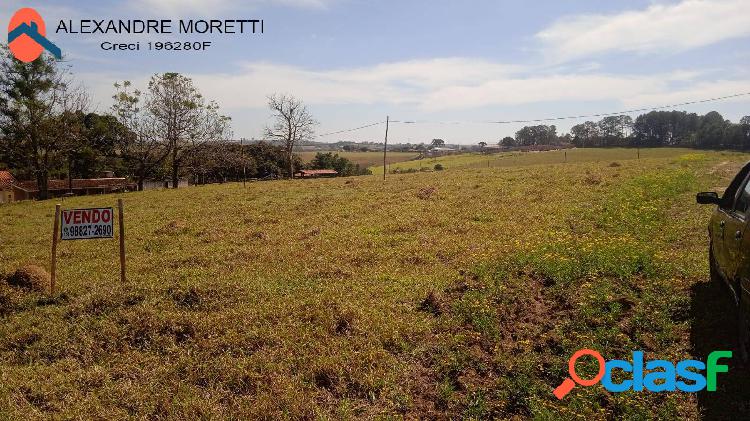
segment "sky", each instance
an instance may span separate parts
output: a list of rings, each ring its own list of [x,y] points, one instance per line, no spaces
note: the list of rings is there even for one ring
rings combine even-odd
[[[260,138],[271,119],[266,104],[268,94],[288,93],[304,101],[318,122],[316,141],[383,141],[385,124],[337,134],[327,134],[391,119],[389,142],[420,143],[436,138],[459,144],[495,143],[504,136],[511,136],[525,124],[498,124],[493,122],[603,113],[659,106],[750,92],[750,15],[747,0],[619,1],[536,0],[532,1],[475,0],[466,2],[435,0],[232,0],[28,1],[4,0],[0,6],[0,19],[5,28],[16,9],[34,7],[45,19],[48,38],[62,49],[65,63],[90,93],[97,112],[108,112],[116,81],[129,80],[144,90],[151,74],[176,71],[190,76],[205,97],[216,101],[232,121],[234,138]],[[104,19],[264,19],[264,34],[169,34],[151,35],[54,33],[60,20]],[[701,114],[715,109],[733,122],[750,113],[750,94],[724,101],[676,107]],[[204,52],[144,51],[149,41],[212,41],[212,45]],[[141,42],[141,51],[104,51],[101,42]],[[553,121],[561,134],[586,118]]]

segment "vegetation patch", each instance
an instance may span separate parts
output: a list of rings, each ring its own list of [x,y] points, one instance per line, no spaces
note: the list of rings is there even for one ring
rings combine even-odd
[[[726,294],[708,289],[705,226],[711,210],[694,204],[694,192],[724,185],[748,155],[706,152],[707,159],[678,162],[679,149],[664,150],[664,157],[642,149],[641,160],[625,158],[630,149],[568,151],[568,164],[555,152],[506,156],[507,166],[472,167],[456,160],[445,173],[426,172],[357,178],[354,186],[338,179],[294,180],[263,183],[230,183],[165,192],[149,191],[124,195],[127,227],[128,283],[119,283],[118,241],[61,242],[55,295],[0,283],[0,397],[0,412],[12,418],[163,418],[376,419],[380,418],[487,419],[646,419],[652,417],[687,419],[745,417],[747,371],[735,366],[718,381],[725,387],[710,395],[607,393],[602,387],[577,388],[561,402],[551,392],[567,375],[567,361],[574,350],[591,346],[608,358],[628,358],[633,350],[644,350],[647,358],[699,359],[734,342],[730,313]],[[46,201],[0,206],[0,220],[11,214],[14,223],[0,225],[0,271],[12,273],[25,262],[46,262],[53,208]],[[115,196],[66,197],[66,207],[83,208],[114,202]],[[581,182],[589,173],[601,177],[598,185]],[[581,364],[582,377],[595,368]]]

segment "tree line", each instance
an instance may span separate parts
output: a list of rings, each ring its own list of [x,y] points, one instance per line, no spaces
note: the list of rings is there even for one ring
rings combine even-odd
[[[5,45],[0,50],[0,169],[7,168],[19,178],[36,180],[39,192],[38,199],[49,198],[49,179],[68,177],[71,188],[73,178],[92,178],[105,169],[135,181],[140,190],[149,179],[171,180],[175,189],[186,176],[194,183],[238,180],[244,178],[265,178],[292,177],[296,168],[303,168],[302,160],[293,153],[295,147],[312,138],[316,123],[303,102],[289,95],[273,95],[267,98],[273,122],[265,131],[266,138],[272,140],[242,146],[231,140],[231,118],[221,113],[219,104],[204,97],[189,77],[178,73],[153,74],[144,89],[138,89],[129,81],[115,82],[112,108],[105,113],[93,112],[90,99],[83,86],[75,85],[71,74],[64,64],[44,54],[29,64],[13,58]],[[346,170],[348,164],[340,158],[335,162]]]
[[[577,147],[684,147],[710,149],[750,150],[750,116],[743,116],[737,124],[726,119],[718,112],[712,111],[704,115],[682,111],[652,111],[633,118],[627,115],[619,115],[607,116],[596,122],[589,121],[573,126],[568,134],[558,136],[556,125],[544,125],[526,126],[516,132],[515,138],[506,136],[497,143],[504,147],[544,145],[560,145],[571,144]]]

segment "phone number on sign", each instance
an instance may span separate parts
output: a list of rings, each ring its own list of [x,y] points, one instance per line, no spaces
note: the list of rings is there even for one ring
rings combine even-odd
[[[139,42],[131,43],[119,43],[105,42],[101,43],[101,49],[108,51],[139,51],[143,50],[154,51],[203,51],[208,49],[212,45],[212,41],[192,42],[168,42],[148,42],[143,45]]]
[[[113,229],[112,225],[96,224],[84,224],[82,225],[76,225],[69,227],[63,227],[62,232],[62,238],[78,238],[101,237],[113,237]]]

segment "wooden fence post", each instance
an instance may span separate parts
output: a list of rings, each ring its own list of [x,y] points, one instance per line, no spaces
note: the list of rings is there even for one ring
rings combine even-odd
[[[59,229],[60,216],[61,204],[56,204],[55,211],[55,218],[53,226],[52,246],[51,255],[51,263],[50,290],[50,294],[53,294],[55,289],[56,275],[56,252],[58,239]]]
[[[126,282],[126,272],[125,245],[125,239],[124,216],[124,210],[123,201],[120,197],[118,200],[119,227],[119,239],[120,259],[121,271],[120,269],[121,280],[122,284]]]

